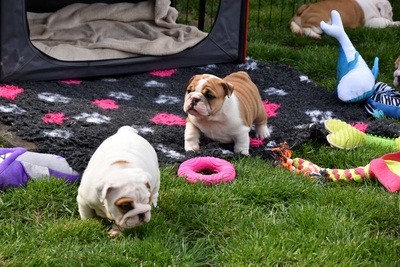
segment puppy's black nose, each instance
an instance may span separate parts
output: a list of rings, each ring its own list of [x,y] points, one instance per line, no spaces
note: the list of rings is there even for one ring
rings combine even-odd
[[[197,98],[192,98],[192,103],[191,101],[192,105],[195,105],[201,100]]]
[[[142,222],[145,220],[145,214],[143,213],[139,214],[138,213],[139,221]]]

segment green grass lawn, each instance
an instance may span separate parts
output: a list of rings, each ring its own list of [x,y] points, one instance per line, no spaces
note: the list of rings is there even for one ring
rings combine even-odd
[[[378,182],[347,183],[339,184],[304,177],[280,168],[273,167],[271,162],[256,158],[243,158],[232,161],[237,171],[237,177],[233,183],[209,187],[198,184],[191,184],[176,176],[177,165],[162,166],[162,183],[158,209],[153,210],[153,218],[149,224],[129,231],[125,236],[112,239],[106,235],[111,223],[107,221],[94,220],[80,221],[75,198],[78,185],[66,185],[60,180],[54,178],[49,181],[30,182],[26,188],[12,189],[1,194],[1,234],[0,266],[395,266],[399,259],[399,195],[388,193]],[[303,147],[302,154],[315,162],[334,161],[337,157],[342,158],[337,165],[346,166],[357,163],[362,164],[361,153],[370,153],[370,148],[361,148],[357,151],[335,151],[323,146],[318,147],[309,143]]]
[[[0,266],[342,266],[400,266],[400,197],[398,193],[390,193],[376,181],[336,183],[318,179],[311,179],[274,166],[272,161],[251,157],[232,160],[238,174],[232,183],[208,187],[198,184],[190,184],[176,175],[178,165],[161,165],[161,185],[159,205],[153,212],[152,220],[148,224],[129,231],[123,236],[116,238],[108,238],[107,233],[112,224],[106,220],[80,220],[76,203],[77,185],[67,185],[55,178],[29,183],[25,188],[11,189],[0,193]],[[293,66],[318,84],[331,91],[336,84],[337,41],[327,36],[317,41],[304,37],[294,36],[287,27],[249,29],[248,56],[258,60],[271,61]],[[377,30],[365,29],[349,30],[348,34],[354,45],[369,65],[376,55],[380,58],[380,73],[378,80],[392,85],[393,63],[400,54],[399,42],[400,30],[392,28]],[[372,160],[390,152],[387,148],[366,146],[347,151],[335,149],[315,141],[311,141],[294,150],[293,157],[300,157],[326,168],[353,168],[366,165]]]

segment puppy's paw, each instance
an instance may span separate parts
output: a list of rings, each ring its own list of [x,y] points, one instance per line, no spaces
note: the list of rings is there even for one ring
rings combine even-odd
[[[250,156],[249,151],[250,150],[244,150],[239,153],[245,156]]]
[[[237,153],[241,153],[239,154],[247,156],[251,155],[249,153],[249,141],[249,140],[245,142],[247,143],[241,143],[236,142],[234,146],[234,152]]]
[[[302,29],[295,21],[291,21],[290,26],[292,32],[298,35],[303,35],[304,33]]]
[[[111,237],[116,237],[122,235],[122,232],[120,230],[112,229],[108,232],[108,236]]]
[[[270,137],[270,134],[267,125],[263,124],[261,125],[256,125],[255,128],[255,137],[258,139],[264,139]]]
[[[320,28],[312,27],[314,28],[305,28],[303,29],[304,33],[304,35],[311,37],[314,39],[321,39],[321,37],[320,33],[322,33],[322,29],[321,31]]]
[[[189,152],[187,151],[199,151],[200,149],[200,147],[198,143],[190,142],[185,142],[185,147],[184,145],[185,151]]]

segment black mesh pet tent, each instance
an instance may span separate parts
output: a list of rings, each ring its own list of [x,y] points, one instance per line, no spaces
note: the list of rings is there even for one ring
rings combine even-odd
[[[0,9],[0,64],[1,72],[0,81],[5,82],[27,80],[49,80],[72,79],[145,72],[155,70],[203,65],[210,64],[236,62],[244,62],[246,55],[247,23],[249,0],[219,0],[219,5],[213,23],[209,30],[200,41],[185,48],[181,51],[164,54],[139,54],[97,59],[74,58],[70,59],[60,58],[48,53],[32,41],[32,35],[37,34],[40,40],[42,36],[57,36],[72,34],[68,23],[54,22],[59,19],[73,18],[79,22],[81,11],[68,9],[66,15],[53,15],[58,11],[67,9],[72,6],[80,8],[95,5],[101,5],[108,6],[123,3],[131,6],[140,5],[144,6],[148,1],[157,6],[157,1],[166,2],[165,0],[140,1],[94,0],[56,0],[1,0]],[[193,27],[200,31],[199,27],[190,26],[183,34],[173,32],[174,35],[181,37],[193,32]],[[35,28],[29,23],[41,20],[47,23],[46,27]],[[49,31],[49,24],[66,27],[56,33]],[[124,7],[119,12],[125,12],[124,15],[115,15],[111,20],[115,20],[115,16],[123,16],[133,14]],[[68,56],[76,56],[80,51],[63,49],[62,52],[69,51]],[[134,49],[135,44],[129,40],[123,44]],[[103,10],[97,9],[93,17],[99,17]],[[202,11],[201,3],[205,6],[207,1],[203,0],[199,5]],[[200,14],[199,20],[204,20],[204,14]],[[175,0],[170,7],[180,12],[174,7]],[[139,49],[146,49],[150,46],[146,45]],[[47,49],[53,53],[54,48]],[[148,12],[140,12],[144,16]],[[178,43],[177,48],[183,48]],[[119,47],[119,44],[110,44]],[[113,12],[103,12],[108,14]],[[33,13],[36,17],[32,18]]]

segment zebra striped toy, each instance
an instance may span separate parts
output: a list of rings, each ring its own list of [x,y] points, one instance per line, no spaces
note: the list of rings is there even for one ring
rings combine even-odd
[[[377,82],[375,85],[375,90],[374,94],[369,97],[365,105],[365,108],[369,114],[378,119],[380,119],[385,116],[395,118],[400,118],[400,92],[391,87],[385,83],[381,82]]]

